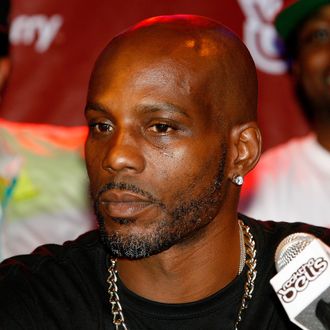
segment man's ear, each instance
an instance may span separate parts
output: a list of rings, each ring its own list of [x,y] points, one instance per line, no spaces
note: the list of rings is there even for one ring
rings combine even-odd
[[[243,177],[250,171],[254,168],[260,158],[262,145],[262,140],[260,131],[256,122],[250,122],[234,126],[232,129],[230,134],[231,146],[229,170],[229,179],[231,179],[235,176],[241,176]]]

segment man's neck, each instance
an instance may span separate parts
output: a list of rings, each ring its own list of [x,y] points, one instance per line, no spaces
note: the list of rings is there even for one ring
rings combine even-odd
[[[150,300],[166,303],[183,303],[197,301],[213,294],[218,291],[229,283],[237,276],[240,256],[239,227],[237,222],[225,227],[218,224],[209,224],[201,236],[191,241],[174,246],[167,250],[159,254],[145,259],[133,261],[124,259],[118,261],[118,269],[119,275],[123,283],[132,291],[141,296]]]

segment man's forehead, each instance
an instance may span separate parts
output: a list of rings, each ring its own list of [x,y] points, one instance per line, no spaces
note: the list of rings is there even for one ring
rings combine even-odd
[[[183,102],[182,106],[187,108],[196,107],[202,109],[207,107],[212,108],[222,100],[223,105],[226,103],[224,99],[226,96],[226,86],[230,85],[227,70],[223,69],[222,62],[217,60],[220,56],[214,56],[212,46],[208,44],[208,40],[203,40],[200,46],[195,44],[193,39],[187,39],[185,44],[181,46],[186,49],[172,49],[169,55],[163,52],[149,53],[144,56],[138,53],[126,52],[124,57],[119,53],[114,61],[110,59],[108,63],[98,69],[91,81],[90,90],[90,96],[97,97],[103,95],[114,96],[116,93],[116,97],[122,94],[123,90],[121,86],[125,86],[125,91],[131,96],[147,98],[150,97],[154,100],[161,100],[171,102],[178,105],[178,101]]]
[[[213,52],[207,41],[203,41],[201,47],[196,46],[194,39],[190,39],[181,45],[187,50],[172,49],[169,55],[162,52],[148,53],[145,57],[138,53],[127,52],[122,50],[115,57],[109,56],[109,61],[104,61],[104,65],[99,67],[91,81],[88,100],[95,102],[99,102],[112,108],[118,108],[134,109],[147,103],[147,108],[160,109],[167,111],[168,107],[160,107],[159,104],[169,104],[190,114],[195,113],[194,118],[201,122],[209,122],[214,114],[212,110],[215,103],[215,98],[219,98],[222,93],[216,86],[220,75],[222,82],[226,81],[226,77],[211,63],[209,53]]]
[[[116,98],[120,95],[125,94],[124,101],[134,96],[141,100],[164,101],[173,102],[177,105],[180,101],[188,108],[195,104],[204,105],[205,102],[211,104],[215,95],[219,96],[220,91],[215,91],[215,86],[216,79],[220,74],[214,76],[213,66],[205,63],[198,66],[194,63],[177,62],[173,57],[166,57],[150,59],[144,58],[138,61],[133,60],[121,62],[118,64],[115,60],[115,64],[110,61],[107,65],[98,69],[90,83],[89,96],[95,99],[109,99]],[[222,81],[225,81],[224,75]]]

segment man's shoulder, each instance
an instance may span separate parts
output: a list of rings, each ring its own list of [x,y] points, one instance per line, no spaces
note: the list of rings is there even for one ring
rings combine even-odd
[[[62,329],[86,329],[101,328],[95,324],[101,324],[100,316],[101,306],[106,296],[106,256],[98,237],[98,233],[94,231],[82,235],[77,239],[60,245],[50,244],[38,247],[32,254],[15,256],[7,259],[0,264],[0,313],[0,329],[39,329],[41,325],[53,329],[60,327]]]
[[[329,246],[330,244],[330,229],[328,228],[313,225],[302,222],[297,222],[275,221],[272,220],[262,221],[250,218],[242,215],[243,220],[248,223],[251,228],[256,234],[258,236],[270,241],[273,240],[274,245],[278,243],[287,236],[291,234],[300,232],[307,233],[311,234],[320,239]]]
[[[73,263],[77,264],[81,262],[88,262],[88,258],[93,258],[93,255],[102,253],[103,248],[99,240],[98,232],[94,230],[81,235],[77,239],[63,243],[62,245],[56,244],[46,244],[38,247],[30,254],[13,256],[3,261],[0,265],[0,279],[4,276],[11,274],[12,275],[17,274],[22,272],[35,273],[51,271],[55,268],[62,267]]]

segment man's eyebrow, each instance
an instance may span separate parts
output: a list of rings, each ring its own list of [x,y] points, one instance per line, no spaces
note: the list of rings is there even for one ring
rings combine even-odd
[[[170,103],[154,103],[150,104],[143,104],[136,107],[136,108],[138,112],[147,113],[151,113],[160,111],[164,111],[174,113],[178,113],[190,118],[189,114],[183,109],[180,107]]]
[[[178,113],[183,115],[188,118],[190,118],[189,114],[184,110],[180,107],[170,103],[154,103],[150,104],[142,104],[137,106],[136,108],[137,112],[146,113],[151,113],[160,111],[164,111],[172,113]],[[105,114],[109,114],[109,109],[101,104],[93,102],[87,102],[86,106],[85,107],[85,114],[89,111],[95,111],[100,112]]]
[[[98,103],[91,102],[87,102],[86,106],[85,107],[84,112],[87,113],[89,111],[96,111],[101,112],[106,114],[108,113],[108,109],[104,106]]]

